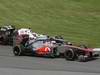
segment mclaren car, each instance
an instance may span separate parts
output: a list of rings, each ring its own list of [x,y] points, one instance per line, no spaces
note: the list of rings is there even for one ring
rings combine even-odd
[[[99,56],[100,54],[100,48],[88,48],[88,47],[84,45],[80,46],[76,46],[69,42],[64,41],[63,38],[56,38],[58,37],[53,38],[49,38],[45,35],[38,36],[34,39],[35,38],[31,39],[30,40],[30,35],[29,33],[27,34],[28,33],[24,34],[26,33],[19,35],[17,34],[15,37],[13,44],[13,52],[15,56],[28,55],[26,54],[31,55],[40,56],[53,57],[53,58],[62,56],[67,60],[73,61],[74,60],[83,61],[81,62],[90,61],[88,60],[93,59]]]

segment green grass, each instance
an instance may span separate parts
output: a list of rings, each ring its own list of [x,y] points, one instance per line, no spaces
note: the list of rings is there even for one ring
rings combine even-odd
[[[48,34],[53,36],[54,35],[61,35],[67,40],[69,40],[73,42],[80,43],[85,43],[91,46],[92,47],[100,47],[100,0],[0,0],[0,25],[9,24],[13,24],[17,26],[18,28],[23,27],[30,27],[34,30],[33,31],[40,33]]]

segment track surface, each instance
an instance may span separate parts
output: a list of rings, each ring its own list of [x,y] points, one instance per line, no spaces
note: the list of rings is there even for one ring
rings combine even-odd
[[[35,72],[39,73],[36,71],[40,70],[38,71],[47,71],[45,72],[52,71],[59,72],[60,70],[60,74],[63,70],[63,72],[67,72],[68,74],[68,72],[72,73],[76,72],[74,73],[84,73],[88,74],[93,73],[93,75],[96,74],[100,75],[100,60],[99,58],[95,60],[87,62],[83,62],[71,61],[66,61],[65,59],[61,58],[50,59],[50,58],[35,57],[29,56],[14,56],[12,52],[12,47],[8,46],[0,46],[0,72],[1,74],[3,71],[1,69],[4,69],[8,71],[8,70],[12,69],[12,70],[16,69],[27,70],[31,71],[36,70]]]

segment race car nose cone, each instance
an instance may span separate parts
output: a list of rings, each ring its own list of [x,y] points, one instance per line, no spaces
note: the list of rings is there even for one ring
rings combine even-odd
[[[100,48],[94,48],[93,51],[100,51]]]

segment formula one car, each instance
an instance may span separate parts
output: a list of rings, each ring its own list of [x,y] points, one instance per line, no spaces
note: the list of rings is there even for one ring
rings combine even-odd
[[[46,43],[47,39],[39,39],[29,44],[26,43],[26,45],[20,44],[22,45],[17,45],[13,48],[13,52],[15,55],[16,56],[25,55],[26,54],[30,54],[38,56],[44,56],[55,57],[56,56],[55,49],[56,51],[55,47],[51,46],[53,47],[49,46],[46,46]]]
[[[6,45],[12,45],[13,39],[13,34],[15,30],[15,27],[11,25],[8,25],[0,27],[0,43]]]
[[[57,57],[63,55],[66,60],[72,60],[70,61],[74,60],[83,61],[88,61],[89,59],[93,59],[95,57],[99,56],[100,50],[100,48],[89,48],[83,45],[79,47],[78,46],[74,46],[72,43],[68,42],[67,43],[61,38],[48,38],[47,36],[43,35],[38,37],[34,40],[30,40],[29,34],[22,34],[24,35],[16,36],[16,39],[14,40],[13,51],[14,55],[17,56],[28,54],[30,54],[38,56],[41,56],[54,57],[52,58]]]
[[[19,39],[21,39],[21,41],[24,37],[23,36],[27,35],[29,39],[29,42],[31,42],[37,39],[37,36],[39,38],[40,37],[41,38],[45,36],[46,38],[46,35],[38,34],[34,32],[31,32],[33,31],[29,28],[23,28],[16,30],[14,33],[13,38],[14,36],[13,41],[17,42],[14,40]]]
[[[35,39],[31,40],[31,43],[30,40],[29,34],[25,33],[23,34],[19,35],[21,36],[17,35],[15,40],[14,41],[13,48],[13,52],[15,56],[18,56],[28,54],[36,55],[43,56],[49,56],[53,57],[57,54],[55,54],[55,49],[56,51],[54,44],[53,46],[53,42],[51,45],[50,40],[47,39],[49,38],[45,35],[41,35],[39,36],[34,40]],[[47,44],[48,43],[50,44]]]

